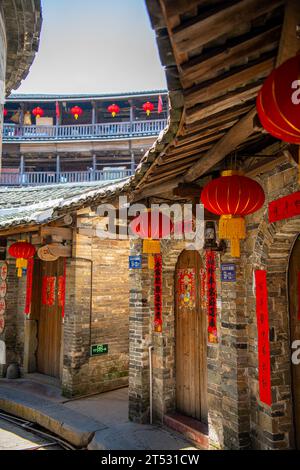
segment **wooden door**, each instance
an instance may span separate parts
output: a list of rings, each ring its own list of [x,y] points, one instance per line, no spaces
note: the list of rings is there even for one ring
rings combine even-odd
[[[51,262],[40,262],[39,264],[40,278],[39,301],[38,338],[37,361],[37,366],[38,372],[55,377],[60,377],[61,336],[62,328],[62,320],[61,307],[58,306],[57,289],[58,276],[63,275],[64,269],[64,263],[63,258],[59,258],[57,261]],[[53,305],[45,305],[42,300],[43,280],[44,276],[52,277],[55,281],[54,288],[54,298]]]
[[[188,250],[182,252],[178,260],[176,268],[175,290],[176,302],[176,400],[177,410],[186,415],[197,419],[206,424],[208,419],[207,400],[207,331],[206,311],[201,312],[200,293],[200,271],[203,267],[199,252]]]
[[[289,269],[289,299],[290,321],[290,331],[291,343],[295,340],[300,340],[300,320],[298,316],[300,301],[299,297],[300,293],[300,241],[299,237],[295,244],[291,255]],[[294,419],[295,441],[297,449],[300,450],[300,365],[292,365],[292,385],[293,407]]]

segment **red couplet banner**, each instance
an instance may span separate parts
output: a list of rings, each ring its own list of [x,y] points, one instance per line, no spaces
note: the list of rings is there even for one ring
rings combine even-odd
[[[300,215],[300,191],[298,191],[289,195],[276,200],[269,203],[269,222],[272,223],[277,221],[291,218],[295,216]]]
[[[216,259],[215,252],[208,250],[206,253],[206,271],[207,293],[207,299],[208,321],[208,342],[213,343],[218,343],[217,326],[217,299],[216,276]]]
[[[162,258],[161,254],[155,254],[154,257],[154,328],[155,332],[162,332]]]
[[[267,278],[267,274],[265,270],[256,270],[255,274],[256,288],[256,314],[257,318],[258,340],[259,383],[260,401],[270,406],[272,402],[271,391],[271,371],[270,352],[269,329],[268,301]]]

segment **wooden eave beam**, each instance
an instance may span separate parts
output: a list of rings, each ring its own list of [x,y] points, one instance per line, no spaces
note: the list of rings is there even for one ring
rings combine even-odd
[[[222,8],[216,13],[209,16],[186,26],[182,25],[173,31],[173,38],[179,53],[190,52],[224,35],[229,33],[237,27],[243,22],[247,23],[260,16],[273,10],[284,3],[284,0],[245,0],[234,4],[226,9]]]

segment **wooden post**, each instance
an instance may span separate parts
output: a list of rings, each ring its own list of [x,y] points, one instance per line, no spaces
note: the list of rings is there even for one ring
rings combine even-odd
[[[93,167],[92,178],[94,182],[96,179],[97,162],[96,154],[93,154]]]
[[[133,127],[134,115],[134,111],[133,104],[132,100],[129,100],[130,108],[130,134],[134,133],[133,132]]]
[[[56,182],[59,183],[60,179],[60,156],[58,155],[56,155]]]
[[[22,187],[23,183],[24,170],[25,166],[24,157],[25,156],[21,155],[20,160],[20,179],[19,177],[20,181],[20,184]]]
[[[95,125],[97,122],[97,103],[94,101],[92,101],[92,125]]]
[[[129,149],[131,157],[131,173],[133,174],[135,170],[135,157],[134,152],[132,148],[132,142],[130,139],[129,144]]]

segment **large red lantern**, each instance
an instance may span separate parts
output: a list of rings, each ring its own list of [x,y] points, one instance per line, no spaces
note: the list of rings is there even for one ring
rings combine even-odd
[[[246,238],[246,233],[244,217],[247,215],[255,212],[263,206],[265,199],[265,195],[261,186],[255,181],[234,171],[224,171],[220,177],[208,183],[204,188],[201,195],[201,201],[206,209],[213,213],[221,216],[219,224],[219,239],[229,239],[231,243],[231,255],[234,257],[240,257],[240,240]]]
[[[34,257],[36,251],[34,246],[30,243],[24,241],[20,241],[13,244],[9,247],[8,251],[10,255],[11,256],[15,258],[16,258],[16,262],[17,272],[18,277],[22,277],[22,270],[27,268],[27,261]]]
[[[257,110],[262,126],[273,136],[283,141],[300,145],[300,54],[286,61],[272,72],[266,80],[257,97]]]
[[[79,120],[77,119],[83,114],[83,110],[79,106],[75,106],[71,108],[71,113],[75,119],[75,120]]]
[[[35,117],[39,118],[43,116],[44,115],[44,111],[41,107],[37,107],[35,108],[34,108],[32,112]]]
[[[148,101],[147,102],[143,104],[143,110],[146,112],[147,116],[150,116],[151,112],[153,112],[154,108],[154,104]]]
[[[114,119],[118,113],[119,114],[120,111],[120,107],[119,106],[115,104],[110,104],[112,105],[109,105],[107,109],[111,114]]]
[[[133,233],[143,239],[143,253],[148,254],[148,267],[153,270],[154,266],[154,259],[153,255],[161,253],[160,246],[160,239],[164,238],[168,238],[173,231],[173,224],[169,217],[158,211],[154,211],[148,210],[147,212],[143,212],[130,223],[130,227]]]

